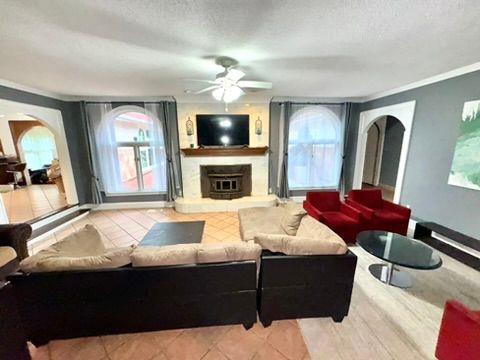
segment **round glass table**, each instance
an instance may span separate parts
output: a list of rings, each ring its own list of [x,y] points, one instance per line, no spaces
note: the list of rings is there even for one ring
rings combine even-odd
[[[405,272],[398,269],[395,265],[420,270],[430,270],[438,268],[442,265],[442,261],[438,253],[422,242],[399,234],[383,231],[362,231],[357,236],[357,243],[365,250],[371,254],[387,262],[387,264],[373,264],[369,266],[370,273],[376,278],[386,284],[402,288],[406,288],[411,287],[412,283],[410,276]]]

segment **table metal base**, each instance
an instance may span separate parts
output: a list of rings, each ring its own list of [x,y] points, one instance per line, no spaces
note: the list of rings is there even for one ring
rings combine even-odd
[[[411,278],[408,273],[401,271],[392,264],[373,264],[369,266],[370,273],[376,278],[386,284],[401,288],[408,288],[412,286],[412,282]]]

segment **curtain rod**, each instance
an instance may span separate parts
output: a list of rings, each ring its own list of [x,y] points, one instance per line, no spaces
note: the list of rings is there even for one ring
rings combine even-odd
[[[333,103],[323,102],[294,102],[290,101],[290,103],[293,105],[342,105],[346,103],[346,102]],[[271,103],[282,104],[289,102],[289,101],[280,101],[282,102],[271,101]]]
[[[132,100],[126,101],[119,101],[115,100],[117,101],[85,101],[86,104],[96,104],[115,103],[124,103],[126,104],[131,103],[135,103],[154,104],[164,102],[177,102],[174,100],[169,100],[149,101],[130,101]]]

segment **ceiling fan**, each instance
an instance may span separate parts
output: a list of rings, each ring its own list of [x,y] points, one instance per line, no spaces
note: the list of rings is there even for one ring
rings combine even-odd
[[[201,94],[207,92],[211,92],[212,96],[217,100],[229,103],[236,100],[247,91],[255,89],[259,89],[264,90],[272,88],[272,83],[259,81],[249,81],[241,80],[246,74],[242,71],[234,68],[238,63],[235,59],[228,57],[224,57],[222,56],[215,59],[216,64],[224,67],[224,71],[217,74],[215,80],[194,80],[206,83],[211,85],[195,92],[195,94]]]

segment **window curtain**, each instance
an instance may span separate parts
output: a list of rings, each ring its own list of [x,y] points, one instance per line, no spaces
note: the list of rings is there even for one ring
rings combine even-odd
[[[289,198],[288,171],[288,154],[289,146],[288,148],[289,132],[290,118],[292,114],[292,102],[285,102],[282,106],[280,118],[280,122],[279,127],[280,132],[279,137],[282,141],[279,148],[280,159],[279,178],[278,195],[281,199],[285,199]]]
[[[145,103],[145,110],[147,115],[151,117],[153,121],[149,127],[150,139],[150,144],[153,149],[153,162],[152,171],[154,172],[153,181],[153,189],[160,189],[164,192],[167,188],[167,178],[166,171],[168,164],[166,153],[165,141],[165,137],[163,129],[164,123],[160,120],[163,116],[162,104],[158,103]]]
[[[112,103],[87,103],[87,114],[90,126],[94,134],[96,155],[98,160],[96,163],[100,177],[100,189],[108,193],[120,193],[124,190],[121,181],[121,173],[115,134],[114,121],[110,118],[112,109]]]
[[[269,178],[269,193],[275,194],[284,200],[294,193],[300,195],[311,189],[318,188],[339,188],[340,174],[343,167],[343,158],[346,151],[346,146],[344,142],[345,120],[347,116],[347,109],[345,104],[340,104],[277,102],[270,102]],[[310,173],[320,173],[309,180],[311,183],[322,182],[328,182],[328,186],[310,186],[294,189],[288,178],[289,170],[291,174],[296,171],[293,167],[300,169],[309,168],[306,163],[310,163],[316,170],[310,169]],[[298,128],[292,128],[296,114],[302,112],[309,113],[310,108],[313,112],[305,115],[313,119],[314,123],[305,122]],[[314,116],[320,116],[318,124]],[[326,162],[319,166],[318,161]],[[332,121],[339,122],[333,126]],[[329,153],[334,150],[335,156]],[[291,152],[295,149],[295,154]],[[307,138],[311,138],[309,142]]]
[[[289,120],[292,110],[292,102],[281,103],[273,102],[270,104],[269,135],[269,193],[274,194],[284,199],[289,197],[288,178],[288,144]]]
[[[93,129],[94,129],[94,123],[91,116],[89,117],[87,114],[86,102],[82,102],[81,105],[82,118],[84,119],[85,127],[85,131],[86,141],[88,148],[88,155],[90,175],[90,184],[92,196],[92,204],[102,204],[102,198],[100,190],[99,175],[98,165],[94,154],[96,154],[96,147]]]
[[[344,106],[344,138],[343,145],[342,162],[342,166],[340,176],[340,182],[339,186],[340,192],[342,197],[346,194],[346,155],[348,150],[349,142],[349,135],[350,125],[352,114],[352,103],[345,103]]]
[[[176,103],[165,101],[160,103],[156,104],[155,110],[158,114],[158,118],[162,124],[165,149],[166,161],[167,161],[166,168],[167,201],[174,201],[177,196],[182,196],[183,190],[181,175],[180,150],[179,142],[178,123],[177,118]]]

